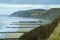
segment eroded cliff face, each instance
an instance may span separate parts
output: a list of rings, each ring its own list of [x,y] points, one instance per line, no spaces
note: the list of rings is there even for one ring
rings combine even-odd
[[[58,25],[58,19],[59,18],[55,19],[50,23],[45,25],[42,25],[28,32],[23,34],[19,39],[20,40],[40,40],[38,39],[43,40],[47,40],[51,34]]]

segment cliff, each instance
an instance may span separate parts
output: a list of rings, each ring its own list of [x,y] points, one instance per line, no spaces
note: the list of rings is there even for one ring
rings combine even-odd
[[[47,40],[55,29],[58,25],[59,21],[58,23],[59,18],[55,18],[51,23],[44,25],[40,25],[42,26],[37,27],[34,29],[28,32],[23,34],[19,39],[20,40]]]
[[[41,25],[40,27],[38,27],[28,32],[23,34],[20,38],[19,40],[38,40],[41,39],[41,40],[48,39],[48,40],[54,40],[54,38],[51,38],[55,36],[57,37],[57,35],[60,35],[60,33],[58,29],[60,29],[59,27],[60,27],[60,9],[59,8],[52,8],[46,12],[46,13],[42,15],[41,18],[44,18],[44,19],[50,19],[53,22],[49,24],[46,24],[46,25]],[[51,37],[51,34],[54,32],[54,33],[57,32],[56,35],[54,34],[54,36]],[[56,27],[58,27],[58,29],[57,29],[58,31],[55,31]],[[59,36],[58,36],[58,39],[60,40],[59,38]],[[58,18],[59,17],[59,18]],[[56,18],[57,18],[57,19]],[[55,20],[54,19],[55,19]],[[54,31],[55,31],[55,32]],[[49,38],[49,39],[48,39]]]

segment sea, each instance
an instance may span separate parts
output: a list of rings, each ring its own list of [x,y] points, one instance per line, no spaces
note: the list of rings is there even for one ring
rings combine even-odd
[[[12,26],[10,27],[14,26],[19,27],[21,25],[9,25],[13,23],[13,22],[26,21],[37,21],[39,19],[33,18],[29,18],[19,17],[15,17],[7,15],[0,15],[0,34],[0,38],[4,38],[6,35],[6,33],[1,33],[2,32],[12,32],[16,31],[20,29],[21,30],[20,28],[14,28],[16,29],[10,28],[5,28],[8,27]],[[29,30],[28,28],[27,30]]]

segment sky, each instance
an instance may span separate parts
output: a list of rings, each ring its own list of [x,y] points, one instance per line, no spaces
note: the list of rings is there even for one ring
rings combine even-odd
[[[0,3],[12,4],[60,4],[60,0],[0,0]]]
[[[14,12],[17,11],[21,10],[19,11],[23,10],[34,9],[38,9],[36,8],[41,9],[49,9],[50,7],[60,7],[59,4],[60,4],[60,0],[0,0],[0,15],[4,15],[2,14],[6,15],[10,15]],[[52,6],[52,5],[53,5],[54,6]],[[57,5],[58,6],[56,6],[56,5]]]
[[[45,9],[56,8],[60,8],[60,5],[47,5],[43,4],[45,5],[41,4],[36,5],[38,4],[34,5],[35,4],[0,4],[0,15],[10,15],[15,12],[18,11],[28,10],[35,9]]]

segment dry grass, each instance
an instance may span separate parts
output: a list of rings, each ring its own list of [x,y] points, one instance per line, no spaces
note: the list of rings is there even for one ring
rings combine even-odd
[[[60,40],[60,22],[57,27],[51,35],[48,40]]]

